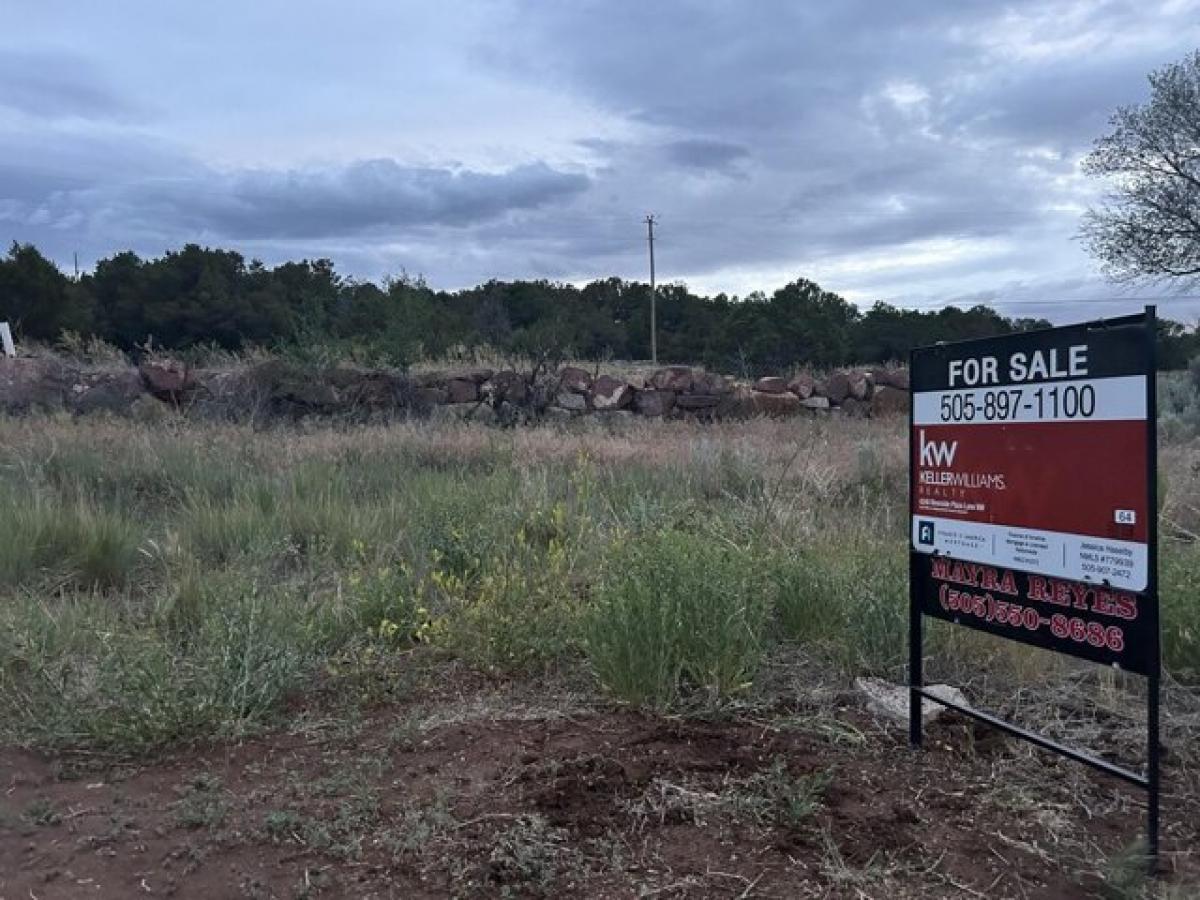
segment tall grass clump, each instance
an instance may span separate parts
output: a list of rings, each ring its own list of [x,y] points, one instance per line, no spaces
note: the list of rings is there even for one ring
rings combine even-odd
[[[28,595],[11,604],[0,617],[0,717],[5,738],[46,746],[98,748],[122,753],[141,752],[179,740],[239,734],[268,719],[283,698],[306,678],[313,660],[310,640],[312,617],[287,597],[219,578],[215,586],[200,589],[188,614],[157,620],[143,615],[139,604],[87,592],[40,600]]]
[[[119,510],[100,507],[85,498],[62,499],[39,491],[0,490],[0,519],[6,524],[6,535],[0,542],[0,581],[9,586],[56,582],[86,588],[111,588],[123,586],[132,576],[139,562],[138,548],[143,538],[142,529]]]
[[[598,595],[584,622],[584,645],[589,661],[602,684],[615,696],[628,702],[659,708],[673,704],[685,689],[699,690],[711,700],[727,697],[749,686],[761,659],[768,602],[756,562],[747,552],[711,537],[668,529],[617,547]]]
[[[1166,545],[1161,555],[1160,568],[1160,590],[1163,666],[1178,680],[1191,684],[1200,684],[1200,543],[1183,545]]]
[[[868,531],[850,532],[840,541],[821,540],[776,557],[770,568],[777,624],[784,638],[819,649],[848,673],[893,674],[904,661],[908,600],[907,558],[903,547],[877,541]]]

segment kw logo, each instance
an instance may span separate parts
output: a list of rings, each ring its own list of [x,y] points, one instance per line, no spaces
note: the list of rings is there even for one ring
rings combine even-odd
[[[959,442],[933,441],[926,441],[924,429],[919,432],[920,448],[920,462],[922,466],[934,467],[939,466],[949,467],[953,464]]]

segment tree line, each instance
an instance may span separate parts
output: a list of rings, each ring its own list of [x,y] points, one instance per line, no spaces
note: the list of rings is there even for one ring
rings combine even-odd
[[[252,347],[285,348],[322,347],[326,352],[376,364],[402,366],[419,357],[439,357],[462,348],[487,347],[518,356],[568,355],[586,359],[647,359],[650,355],[650,290],[647,284],[608,277],[580,287],[547,281],[492,281],[461,291],[434,290],[420,278],[389,278],[378,284],[339,275],[329,260],[290,262],[270,268],[233,251],[189,245],[148,260],[126,250],[99,262],[93,272],[70,279],[32,245],[15,243],[0,263],[0,319],[11,322],[19,338],[55,342],[65,334],[99,338],[135,355],[150,347],[174,350],[213,346],[234,351]],[[865,311],[807,279],[798,279],[770,294],[700,296],[677,283],[657,288],[659,361],[702,365],[722,372],[752,375],[804,365],[822,367],[903,360],[913,346],[1009,333],[1050,325],[1044,319],[1008,318],[985,306],[918,311],[877,302]],[[1162,322],[1160,359],[1164,368],[1180,368],[1200,352],[1200,336],[1175,322]]]

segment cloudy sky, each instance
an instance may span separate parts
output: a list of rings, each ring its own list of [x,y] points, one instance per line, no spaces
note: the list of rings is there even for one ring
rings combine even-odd
[[[1130,309],[1162,287],[1125,288],[1105,283],[1075,237],[1080,214],[1100,193],[1077,164],[1116,106],[1146,99],[1146,73],[1200,46],[1200,2],[1181,0],[1119,2],[866,0],[815,2],[648,0],[443,2],[274,0],[197,2],[6,0],[0,40],[0,240],[33,241],[67,268],[76,251],[84,267],[124,247],[152,256],[190,241],[235,248],[268,262],[325,255],[356,277],[422,272],[435,287],[461,287],[490,278],[646,277],[645,213],[659,216],[658,274],[705,292],[768,290],[804,275],[863,304],[879,299],[910,306],[989,301],[1009,313],[1067,319]],[[1163,315],[1200,317],[1200,301],[1164,302]]]

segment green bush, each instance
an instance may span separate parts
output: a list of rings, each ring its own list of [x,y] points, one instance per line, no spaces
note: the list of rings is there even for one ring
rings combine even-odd
[[[770,569],[778,624],[784,638],[814,645],[824,651],[848,673],[895,674],[895,669],[904,663],[908,602],[907,556],[903,547],[876,541],[869,532],[848,532],[838,543],[820,542],[778,559]]]
[[[11,587],[48,579],[82,587],[106,589],[123,586],[134,573],[139,561],[138,550],[143,536],[140,528],[118,510],[100,508],[85,499],[64,500],[38,492],[0,490],[0,519],[6,523],[6,536],[0,543],[0,581]]]
[[[1168,545],[1164,547],[1160,562],[1160,595],[1163,665],[1178,680],[1193,684],[1200,683],[1200,544],[1183,545]]]
[[[726,697],[748,687],[761,659],[764,625],[769,605],[755,561],[744,551],[713,538],[666,530],[619,549],[585,623],[585,649],[598,678],[614,695],[629,702],[656,707],[669,706],[685,687],[700,690],[711,699]]]

